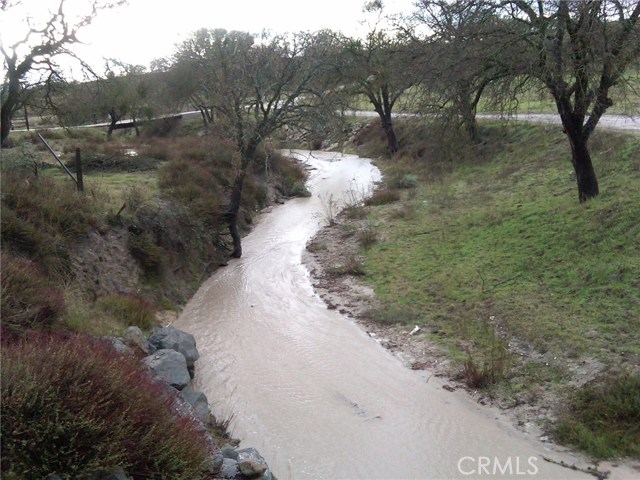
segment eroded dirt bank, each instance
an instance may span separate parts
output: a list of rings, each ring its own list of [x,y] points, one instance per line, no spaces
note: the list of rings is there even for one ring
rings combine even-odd
[[[536,436],[518,431],[500,410],[476,403],[464,391],[447,389],[433,362],[423,365],[434,370],[411,370],[388,349],[382,348],[379,341],[344,314],[352,306],[329,308],[314,289],[309,272],[301,262],[306,244],[326,221],[327,208],[355,189],[367,188],[380,175],[367,159],[321,152],[308,156],[298,151],[313,171],[309,182],[312,198],[295,199],[265,215],[244,241],[244,258],[233,261],[206,281],[184,310],[175,326],[194,334],[201,349],[196,386],[207,394],[217,417],[233,416],[233,435],[262,452],[277,478],[473,478],[484,474],[479,469],[480,458],[489,458],[498,471],[506,468],[503,478],[525,475],[530,478],[591,478],[586,474],[546,462],[543,457],[586,466],[580,459],[538,440]],[[369,296],[370,292],[355,286],[356,296]],[[329,301],[338,306],[337,298]]]

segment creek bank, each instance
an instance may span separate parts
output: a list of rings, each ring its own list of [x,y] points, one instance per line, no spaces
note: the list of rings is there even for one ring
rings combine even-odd
[[[85,300],[93,301],[109,295],[142,297],[158,309],[155,314],[157,324],[148,339],[139,327],[129,327],[121,337],[111,336],[102,337],[120,354],[135,354],[166,387],[167,394],[176,398],[180,407],[175,413],[177,417],[186,415],[198,419],[204,431],[213,432],[216,440],[208,433],[212,447],[211,474],[214,478],[237,479],[275,479],[263,457],[255,448],[238,448],[239,441],[230,437],[224,421],[220,421],[212,415],[207,396],[202,392],[194,390],[192,385],[199,356],[194,337],[170,325],[177,317],[182,305],[190,298],[204,280],[221,266],[225,266],[229,258],[223,244],[212,243],[204,249],[202,232],[194,231],[183,211],[173,200],[131,204],[132,218],[121,217],[120,212],[108,223],[92,230],[78,243],[70,254],[70,264],[74,279],[74,287]],[[163,252],[161,273],[150,276],[145,267],[146,257],[139,258],[132,246],[132,241],[146,236],[157,240],[160,246],[166,243],[175,248]],[[255,217],[290,198],[278,185],[277,178],[273,176],[265,185],[265,204],[260,212],[243,208],[242,234],[251,231]],[[87,477],[118,480],[130,478],[120,469],[89,473]]]
[[[204,393],[193,389],[192,381],[195,377],[196,361],[200,357],[194,336],[170,325],[156,328],[148,338],[137,326],[129,327],[123,337],[101,337],[113,346],[115,351],[121,355],[135,355],[141,358],[142,363],[152,372],[156,381],[162,382],[166,394],[175,400],[176,409],[173,413],[177,419],[188,417],[196,420],[207,440],[211,454],[208,464],[208,472],[212,478],[239,480],[259,479],[264,480],[275,480],[266,461],[255,448],[237,448],[237,441],[231,439],[221,447],[216,444],[211,432],[220,428],[218,420],[212,415],[207,397]],[[96,480],[131,480],[122,469],[116,468],[99,472],[93,472],[87,475],[87,479]],[[58,480],[55,476],[47,480]]]
[[[340,271],[339,264],[359,255],[360,245],[355,233],[367,227],[367,219],[350,218],[342,211],[330,225],[324,227],[309,241],[303,255],[303,262],[309,270],[314,288],[330,309],[335,309],[355,321],[371,338],[398,358],[408,368],[414,370],[426,370],[448,382],[442,387],[448,391],[465,390],[478,404],[496,406],[506,413],[517,428],[526,433],[534,435],[544,442],[551,441],[538,424],[547,419],[558,399],[552,392],[542,392],[535,398],[511,398],[496,391],[488,392],[467,387],[459,366],[454,364],[443,347],[431,340],[424,334],[441,335],[437,328],[421,325],[408,325],[393,321],[382,323],[373,319],[375,312],[384,308],[370,286],[364,284],[357,276],[345,274],[336,275],[334,271]],[[592,376],[596,373],[589,371]]]
[[[327,225],[320,229],[308,243],[302,255],[302,261],[309,271],[314,290],[324,301],[328,309],[337,311],[353,320],[374,341],[394,355],[410,370],[424,370],[443,381],[442,388],[449,392],[462,391],[478,404],[499,409],[513,426],[525,434],[536,438],[555,451],[572,452],[572,449],[555,444],[544,428],[545,423],[555,419],[554,414],[561,399],[556,390],[538,388],[531,395],[512,397],[498,389],[485,390],[469,388],[465,383],[461,367],[455,364],[442,346],[434,342],[429,336],[446,334],[432,326],[397,323],[384,323],[374,320],[376,311],[383,309],[384,305],[377,299],[372,288],[364,283],[358,275],[344,274],[343,264],[359,257],[361,246],[356,233],[371,227],[368,219],[354,218],[343,210]],[[595,475],[612,473],[615,478],[625,478],[631,472],[640,472],[640,463],[635,459],[595,462],[582,456],[577,463],[563,466]],[[566,363],[573,373],[572,384],[583,385],[602,373],[602,366],[594,360],[586,359],[579,362],[567,358]],[[549,360],[513,339],[509,341],[513,351],[525,361],[545,361]]]
[[[431,342],[423,341],[422,329],[398,323],[389,323],[385,324],[372,320],[372,314],[384,306],[376,297],[373,288],[365,284],[354,274],[335,274],[341,270],[340,265],[350,259],[359,257],[360,245],[355,233],[367,227],[368,220],[349,218],[344,211],[336,215],[331,225],[324,225],[308,243],[302,257],[302,261],[309,271],[314,289],[326,304],[328,309],[334,309],[354,320],[372,339],[399,358],[406,367],[415,370],[429,370],[436,376],[446,378],[456,383],[455,388],[463,387],[454,367],[441,347]],[[438,334],[437,330],[430,333]]]
[[[349,200],[345,195],[356,186],[377,181],[380,175],[367,158],[323,152],[301,153],[313,169],[309,181],[312,197],[288,202],[260,220],[244,242],[245,255],[208,279],[185,307],[175,325],[194,334],[203,345],[196,386],[208,395],[221,418],[234,414],[234,433],[246,444],[258,447],[277,476],[287,478],[460,478],[456,464],[462,456],[490,454],[540,458],[541,478],[585,478],[568,470],[541,461],[550,449],[530,436],[516,431],[496,409],[482,408],[467,399],[465,393],[442,390],[443,380],[411,371],[378,346],[358,325],[338,313],[339,308],[330,310],[313,289],[308,269],[300,262],[306,244],[325,220],[326,205]],[[570,455],[556,455],[568,463],[576,462]]]

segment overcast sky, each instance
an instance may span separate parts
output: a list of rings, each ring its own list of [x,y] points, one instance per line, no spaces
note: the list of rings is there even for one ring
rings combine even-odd
[[[152,59],[172,55],[174,45],[199,28],[221,28],[257,33],[265,29],[277,32],[317,31],[325,27],[351,35],[357,35],[367,28],[361,24],[365,17],[362,10],[365,0],[129,0],[129,4],[111,11],[101,12],[91,25],[82,30],[79,37],[86,45],[73,48],[81,57],[100,69],[103,57],[116,58],[126,63],[148,65]],[[26,33],[25,16],[40,18],[49,9],[56,9],[59,0],[23,0],[24,11],[17,8],[2,13],[0,36],[6,46]],[[413,0],[385,0],[385,11],[391,13],[410,13]],[[67,0],[69,11],[81,11],[87,0]]]

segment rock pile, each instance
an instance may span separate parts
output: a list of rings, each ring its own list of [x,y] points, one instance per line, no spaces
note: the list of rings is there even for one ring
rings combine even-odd
[[[254,448],[237,449],[228,444],[220,448],[216,446],[207,429],[216,421],[212,417],[207,397],[203,392],[195,391],[192,387],[192,381],[195,376],[195,363],[199,356],[194,336],[170,326],[155,329],[151,336],[147,338],[139,328],[133,326],[128,328],[123,338],[103,337],[120,353],[136,353],[143,356],[142,362],[151,370],[157,380],[165,384],[168,394],[178,397],[176,416],[191,416],[199,421],[211,444],[212,456],[209,467],[210,472],[216,478],[242,480],[249,479],[276,480],[264,459]],[[131,480],[120,468],[115,471],[95,472],[96,476],[87,477],[104,480]]]

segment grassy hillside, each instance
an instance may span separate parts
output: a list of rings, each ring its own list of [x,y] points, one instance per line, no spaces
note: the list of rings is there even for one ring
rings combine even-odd
[[[96,335],[117,334],[132,323],[148,330],[153,325],[148,319],[157,310],[174,309],[188,299],[209,272],[226,261],[228,240],[226,224],[221,216],[228,202],[228,193],[236,174],[237,162],[233,144],[213,130],[206,136],[199,135],[198,124],[185,123],[167,135],[158,136],[151,128],[139,138],[120,133],[108,141],[104,129],[49,130],[41,133],[73,172],[76,147],[81,149],[85,189],[84,194],[76,192],[75,185],[34,134],[26,132],[11,135],[13,147],[2,150],[2,285],[3,333],[19,335],[32,328],[67,329]],[[304,194],[305,173],[296,165],[273,151],[259,151],[245,183],[239,228],[247,232],[255,215],[275,197]]]
[[[421,325],[433,342],[439,343],[459,366],[460,373],[471,387],[486,387],[490,393],[521,401],[535,401],[536,396],[553,392],[569,407],[557,433],[559,440],[577,444],[596,456],[640,455],[640,383],[637,376],[640,369],[640,209],[640,137],[600,131],[590,144],[602,194],[595,199],[580,206],[566,138],[558,126],[493,124],[482,124],[483,145],[464,145],[455,134],[427,125],[400,125],[402,152],[392,161],[380,161],[389,188],[402,185],[402,179],[419,178],[415,188],[402,191],[401,200],[370,209],[369,222],[375,226],[378,241],[364,249],[366,279],[386,306],[379,319]],[[619,385],[627,401],[625,411],[615,399],[605,398],[597,410],[610,418],[603,423],[612,425],[612,417],[634,427],[628,438],[617,443],[591,435],[589,428],[571,423],[594,405],[580,397],[573,398],[569,384],[617,395]],[[372,129],[359,138],[370,147],[378,144],[379,133]],[[611,385],[601,386],[601,379],[611,379]],[[381,152],[381,146],[369,150],[373,154]]]

